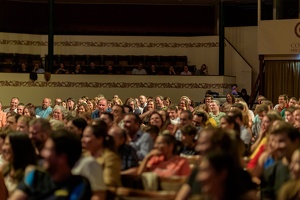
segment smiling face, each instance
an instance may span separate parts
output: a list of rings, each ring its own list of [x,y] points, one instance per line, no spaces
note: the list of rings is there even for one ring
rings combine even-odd
[[[10,106],[11,110],[12,110],[16,109],[18,104],[19,104],[19,100],[17,98],[13,98],[10,103]]]
[[[56,167],[55,166],[55,156],[54,143],[52,139],[47,139],[47,142],[46,140],[45,145],[41,152],[41,156],[44,158],[43,167],[45,169],[50,172],[50,173],[54,171]]]
[[[268,117],[266,116],[265,115],[262,119],[262,121],[261,126],[266,129],[269,127],[270,123],[270,121]]]
[[[17,108],[17,112],[19,115],[23,115],[24,105],[18,105]]]
[[[210,97],[206,97],[205,99],[205,103],[208,107],[209,106],[212,100],[212,98]]]
[[[82,113],[86,112],[85,108],[82,104],[81,106],[79,106],[77,110],[79,112],[77,113]]]
[[[293,114],[289,111],[285,111],[285,118],[286,122],[292,125],[294,124],[294,119]]]
[[[294,121],[298,123],[300,123],[300,109],[298,109],[293,112]]]
[[[139,123],[135,121],[135,116],[130,114],[125,116],[123,121],[124,123],[124,130],[125,130],[127,134],[132,135],[136,134],[140,127],[140,124]]]
[[[169,110],[167,111],[170,118],[170,119],[174,120],[174,119],[178,118],[178,114],[176,110]]]
[[[156,107],[155,106],[153,101],[149,101],[147,105],[148,110],[152,110]]]
[[[272,136],[273,140],[272,141],[272,146],[276,152],[279,158],[281,158],[288,155],[288,154],[292,154],[291,150],[292,144],[292,142],[288,136],[284,133],[280,133]]]
[[[73,124],[72,120],[71,120],[67,123],[66,128],[66,129],[70,131],[70,132],[75,134],[79,136],[82,134],[82,130],[81,130]]]
[[[82,148],[87,150],[91,152],[93,154],[94,151],[95,153],[101,144],[102,139],[100,138],[96,138],[94,134],[93,135],[93,130],[92,128],[88,126],[88,128],[87,126],[83,132],[83,136],[81,140],[82,146]]]
[[[4,143],[2,147],[2,153],[4,160],[10,163],[14,162],[13,161],[13,154],[10,142],[9,136],[6,136],[5,141],[4,139]]]
[[[173,147],[175,147],[171,144],[167,144],[164,140],[163,136],[158,136],[156,139],[154,146],[154,148],[160,151],[162,155],[170,155],[168,154],[172,153]]]
[[[102,113],[106,111],[108,107],[108,105],[107,100],[102,99],[102,100],[99,101],[98,105],[98,109],[100,113]]]
[[[232,103],[232,98],[230,94],[227,94],[226,99],[226,100],[228,103]]]
[[[158,115],[160,114],[155,113],[151,115],[150,120],[150,125],[155,125],[160,128],[162,127],[163,123],[161,118],[162,117]]]
[[[61,109],[58,108],[54,110],[53,113],[53,119],[54,119],[62,121],[63,119],[63,115]]]
[[[287,103],[286,102],[286,101],[283,96],[280,96],[278,99],[278,103],[281,104]]]
[[[227,173],[222,173],[226,170],[219,172],[217,172],[207,159],[204,159],[200,164],[198,173],[196,178],[201,184],[201,189],[203,193],[210,195],[214,195],[215,193],[216,188],[220,188],[224,185],[224,181],[226,174]]]

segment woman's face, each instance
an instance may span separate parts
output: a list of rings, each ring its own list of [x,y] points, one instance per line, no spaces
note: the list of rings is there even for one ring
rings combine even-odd
[[[11,146],[9,137],[7,136],[4,141],[4,143],[2,147],[2,153],[4,160],[10,163],[14,162],[13,161],[13,154]]]
[[[300,178],[300,152],[297,148],[297,150],[295,150],[292,156],[292,157],[291,161],[290,166],[291,175],[294,180],[296,180]]]
[[[207,152],[211,149],[211,134],[206,131],[202,131],[199,136],[198,139],[196,147],[196,151],[200,153],[200,155],[204,155],[208,153]]]
[[[99,140],[98,142],[99,138],[98,140],[93,133],[93,131],[91,127],[86,127],[84,131],[83,132],[83,136],[81,140],[82,144],[82,148],[87,150],[91,152],[95,152],[99,147]]]
[[[264,116],[262,120],[261,126],[266,129],[267,129],[270,124],[270,121],[268,117],[266,116]]]
[[[134,110],[135,109],[135,105],[134,101],[131,101],[129,104],[130,107]]]
[[[73,133],[80,136],[81,134],[81,130],[77,127],[74,125],[72,121],[69,121],[66,126],[67,130],[68,130]]]
[[[25,116],[29,116],[30,118],[30,113],[28,109],[26,107],[23,111]]]
[[[207,159],[203,159],[200,164],[198,173],[196,178],[201,184],[201,188],[203,193],[213,195],[215,191],[215,187],[216,188],[224,187],[224,178],[224,173],[220,173],[216,172],[214,168],[210,164],[208,160]]]
[[[84,109],[84,105],[83,107],[82,105],[78,107],[78,113],[82,113],[86,112],[85,107]]]
[[[165,100],[164,103],[164,104],[167,108],[170,104],[170,101],[169,100]]]
[[[63,117],[62,112],[60,109],[57,109],[53,111],[53,119],[54,119],[58,120],[63,121]]]
[[[182,109],[186,109],[185,101],[183,100],[180,101],[180,106]]]
[[[87,101],[87,104],[91,110],[93,110],[93,106],[94,107],[92,102],[91,101]]]
[[[226,97],[227,102],[231,103],[232,102],[232,98],[228,93]]]
[[[163,136],[158,136],[156,139],[154,146],[154,148],[159,150],[160,151],[162,155],[168,155],[171,151],[172,153],[172,145],[170,145],[164,142],[166,141],[163,140]]]
[[[150,110],[154,109],[154,103],[155,102],[152,101],[148,102],[147,106],[148,110]]]
[[[175,125],[170,123],[167,127],[166,129],[171,133],[173,133]]]
[[[156,113],[154,114],[152,114],[150,118],[150,125],[156,125],[157,127],[161,128],[163,123],[160,116]]]

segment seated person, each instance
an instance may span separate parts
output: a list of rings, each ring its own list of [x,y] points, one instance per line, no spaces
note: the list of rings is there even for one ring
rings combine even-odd
[[[126,132],[118,126],[114,126],[108,131],[108,135],[112,136],[114,140],[116,149],[117,149],[117,153],[118,153],[122,161],[121,171],[125,172],[124,171],[138,166],[139,159],[138,158],[135,149],[126,143],[127,135],[126,137]]]
[[[55,71],[55,74],[68,74],[69,73],[67,69],[65,69],[65,67],[64,63],[60,63],[60,64],[59,68]]]
[[[96,125],[88,125],[85,129],[83,133],[82,142],[82,146],[87,152],[87,153],[94,157],[97,161],[103,168],[103,176],[104,182],[106,186],[111,186],[116,187],[121,186],[120,169],[121,171],[121,160],[118,155],[114,152],[114,148],[113,140],[111,136],[107,135],[107,131],[108,127],[105,121],[99,120]]]
[[[82,200],[91,199],[91,190],[90,185],[87,179],[83,177],[75,175],[72,175],[71,171],[81,154],[81,143],[79,137],[78,137],[63,129],[61,129],[52,133],[49,138],[48,138],[42,151],[42,155],[44,159],[43,166],[47,172],[42,170],[32,170],[28,172],[23,181],[18,186],[16,191],[10,197],[11,200],[29,199],[71,199]]]
[[[195,68],[195,75],[208,75],[208,68],[206,64],[203,64],[203,66],[202,64],[200,68],[198,67]]]
[[[116,73],[112,65],[108,65],[106,69],[104,70],[103,74],[110,74],[108,75],[116,74]]]
[[[6,187],[9,195],[16,189],[18,185],[22,180],[25,172],[34,166],[37,162],[35,150],[29,138],[26,134],[19,132],[11,132],[4,138],[4,143],[2,147],[3,152],[2,152],[4,160],[7,162],[1,166],[0,172],[3,176]]]
[[[141,62],[138,66],[137,64],[137,67],[132,70],[132,75],[146,75],[147,73],[145,69],[143,69],[143,65]]]
[[[151,75],[157,75],[158,73],[157,69],[156,71],[156,66],[155,65],[151,65],[150,69],[148,74]]]
[[[180,176],[189,176],[191,170],[187,159],[176,155],[176,144],[177,142],[174,136],[169,134],[164,134],[157,137],[154,148],[149,154],[147,154],[143,161],[138,170],[139,175],[145,172],[152,172],[156,173],[159,177]]]
[[[197,130],[194,126],[190,125],[187,125],[180,128],[182,134],[181,135],[182,148],[180,149],[180,153],[186,155],[195,155],[197,154],[195,149],[196,143],[195,138],[197,134]]]
[[[193,74],[189,71],[188,66],[184,66],[183,72],[181,72],[181,75],[186,75],[184,76],[188,75],[192,75]]]
[[[82,72],[80,64],[77,64],[75,67],[74,72],[73,70],[72,74],[82,74]]]
[[[299,166],[300,156],[300,150],[299,148],[295,150],[292,156],[291,165],[290,163],[291,179],[283,185],[279,191],[278,195],[278,199],[284,199],[282,200],[291,199],[299,199],[300,197],[300,192],[299,194],[300,188],[300,175],[299,170],[300,170]]]
[[[167,75],[176,75],[176,73],[173,66],[171,66],[167,69],[169,70],[164,74]]]

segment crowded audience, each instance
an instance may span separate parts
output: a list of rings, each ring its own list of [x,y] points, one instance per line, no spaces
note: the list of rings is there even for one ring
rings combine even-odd
[[[272,102],[260,95],[258,104],[253,112],[243,98],[236,98],[237,87],[234,87],[234,92],[227,94],[225,103],[216,100],[210,95],[206,95],[200,105],[194,106],[193,100],[186,96],[176,99],[160,96],[148,97],[142,94],[137,97],[132,97],[122,100],[117,94],[111,98],[101,95],[91,98],[84,96],[77,100],[71,97],[65,100],[57,98],[52,105],[50,98],[41,99],[42,105],[37,107],[29,102],[20,103],[19,97],[12,97],[6,110],[0,101],[0,199],[70,199],[114,199],[119,188],[128,188],[142,192],[149,187],[150,182],[155,185],[157,190],[167,190],[162,182],[169,179],[180,184],[176,189],[168,190],[173,199],[181,200],[190,199],[216,199],[220,200],[235,199],[299,199],[300,195],[300,166],[300,102],[294,97],[283,94],[278,97],[278,103]]]

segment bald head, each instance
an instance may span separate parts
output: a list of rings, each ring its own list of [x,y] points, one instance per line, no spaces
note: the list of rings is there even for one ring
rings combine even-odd
[[[48,108],[50,105],[51,107],[51,99],[49,98],[44,98],[42,104],[42,109],[44,109],[44,110]]]
[[[108,132],[108,135],[112,136],[114,138],[115,144],[117,149],[126,142],[126,134],[124,130],[118,126],[114,126],[110,128]]]

